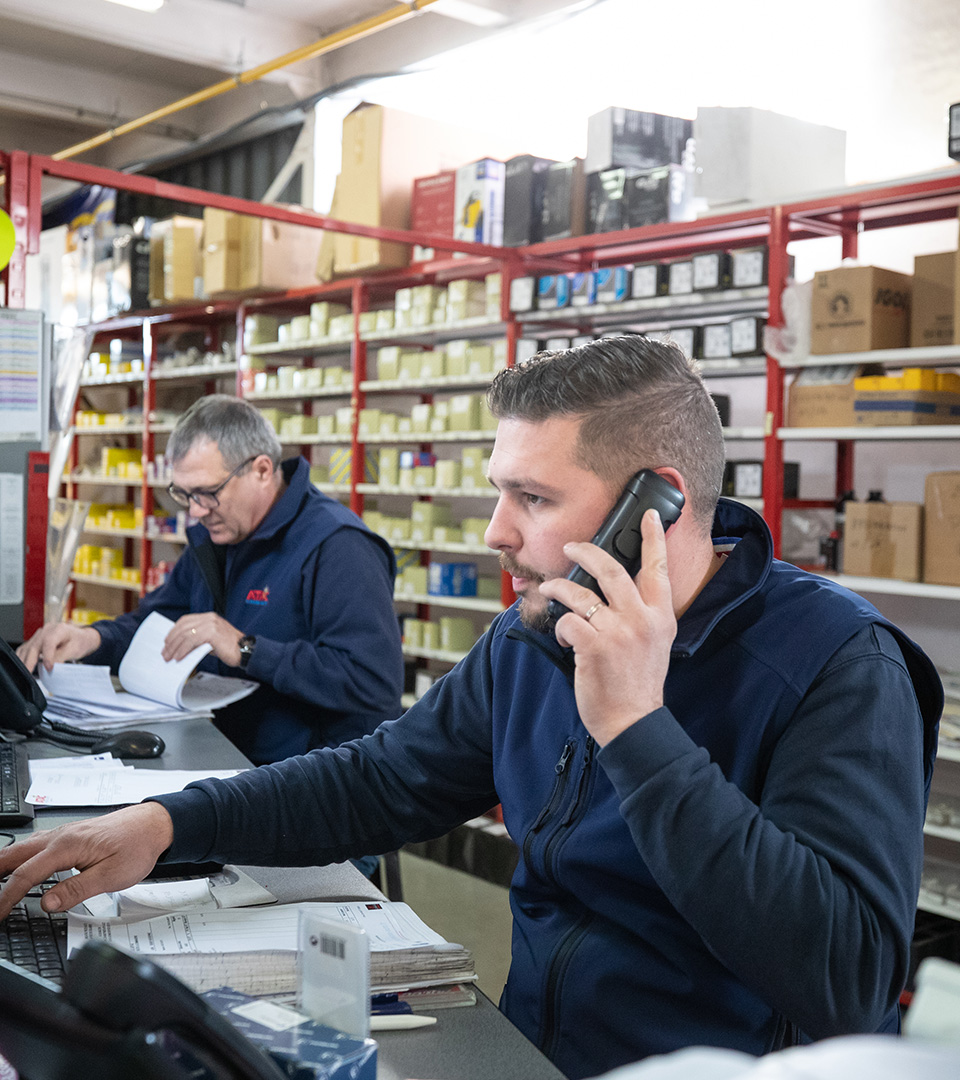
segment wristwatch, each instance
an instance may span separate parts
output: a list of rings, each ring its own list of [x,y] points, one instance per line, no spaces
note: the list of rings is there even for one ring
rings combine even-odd
[[[238,645],[240,653],[240,667],[246,669],[247,666],[256,644],[256,637],[248,634],[243,636],[239,640]]]

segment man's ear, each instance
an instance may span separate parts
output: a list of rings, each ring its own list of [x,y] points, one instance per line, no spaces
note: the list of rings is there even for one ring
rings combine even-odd
[[[255,473],[261,482],[268,480],[273,475],[274,469],[273,463],[268,454],[261,454],[256,458],[252,464],[252,469]]]

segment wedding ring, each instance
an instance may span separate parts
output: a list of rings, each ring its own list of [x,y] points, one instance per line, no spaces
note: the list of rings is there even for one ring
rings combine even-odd
[[[585,621],[589,622],[598,609],[605,606],[603,602],[599,600],[594,603],[584,615],[583,617]]]
[[[191,633],[194,635],[196,635],[197,631],[195,627],[193,628],[191,628]]]

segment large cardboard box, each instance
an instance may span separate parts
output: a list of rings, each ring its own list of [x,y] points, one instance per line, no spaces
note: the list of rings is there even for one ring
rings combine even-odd
[[[448,237],[453,237],[455,209],[455,188],[456,170],[446,170],[435,175],[415,178],[412,187],[410,228],[416,232]],[[433,249],[416,246],[414,250],[414,260],[432,259],[434,253]]]
[[[510,156],[519,149],[506,135],[488,135],[457,126],[447,125],[380,105],[363,103],[344,118],[341,169],[336,191],[336,218],[353,223],[404,229],[410,228],[410,203],[414,178],[429,176],[485,156],[498,158]],[[341,234],[335,234],[333,272],[342,275],[407,265],[410,246]]]
[[[805,368],[797,375],[789,389],[786,420],[786,427],[843,427],[854,426],[855,379],[862,369],[855,365],[835,365],[831,366]]]
[[[204,211],[203,228],[203,281],[207,296],[226,296],[259,291],[277,291],[317,284],[317,263],[323,235],[321,230],[308,226],[237,214],[208,206]]]
[[[814,192],[845,187],[846,136],[844,131],[810,123],[762,109],[713,107],[698,109],[694,127],[696,154],[696,194],[713,206],[734,207],[747,204],[770,205]]]
[[[811,309],[811,354],[843,353],[908,347],[912,277],[879,267],[841,267],[834,270],[819,272],[814,276]]]
[[[842,572],[848,574],[916,581],[921,580],[921,567],[923,508],[920,504],[900,502],[888,503],[846,502],[845,513]]]
[[[151,303],[175,303],[194,300],[203,296],[202,260],[202,239],[203,223],[201,219],[178,215],[168,219],[154,222],[151,228],[150,274],[151,290]]]
[[[954,343],[955,286],[958,252],[952,251],[915,257],[914,268],[910,328],[910,346],[915,347],[950,345]]]
[[[960,472],[939,472],[928,474],[925,481],[924,505],[923,580],[932,583],[948,585],[960,585]]]

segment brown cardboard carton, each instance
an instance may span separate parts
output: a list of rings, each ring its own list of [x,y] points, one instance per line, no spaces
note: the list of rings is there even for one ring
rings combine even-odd
[[[938,472],[927,475],[925,483],[924,506],[923,581],[946,585],[960,585],[960,472]]]
[[[923,506],[913,503],[868,503],[847,502],[843,549],[843,572],[847,574],[899,579],[909,581],[919,581],[921,566],[921,543]]]
[[[805,368],[797,375],[789,390],[786,419],[786,427],[845,427],[854,425],[854,403],[855,393],[854,380],[862,371],[861,367],[853,365],[837,365]]]
[[[954,316],[956,267],[958,252],[949,252],[915,257],[910,324],[910,347],[924,347],[950,345],[954,343]]]
[[[896,391],[856,391],[854,405],[855,422],[857,426],[898,426],[939,425],[953,423],[960,424],[960,394],[945,391],[904,389]]]
[[[151,282],[158,288],[162,274],[162,293],[158,298],[160,302],[167,304],[193,300],[202,297],[202,255],[201,248],[203,224],[201,219],[178,215],[168,219],[154,222],[151,228]],[[157,259],[161,260],[160,267],[155,263]]]
[[[909,345],[909,327],[912,281],[910,276],[877,267],[841,267],[834,270],[819,272],[814,276],[811,313],[811,354],[832,354],[905,347]]]
[[[240,220],[240,289],[271,291],[310,286],[317,283],[316,270],[323,232],[316,227],[241,215]]]
[[[205,206],[203,218],[203,270],[204,292],[207,297],[236,293],[240,287],[240,216],[229,211]]]
[[[501,137],[485,135],[366,102],[347,115],[343,123],[342,160],[338,192],[338,219],[354,223],[405,229],[410,227],[410,203],[413,181],[483,157],[506,158],[518,151],[515,145]],[[406,265],[409,260],[409,245],[341,234],[335,240],[334,272],[338,275]]]

